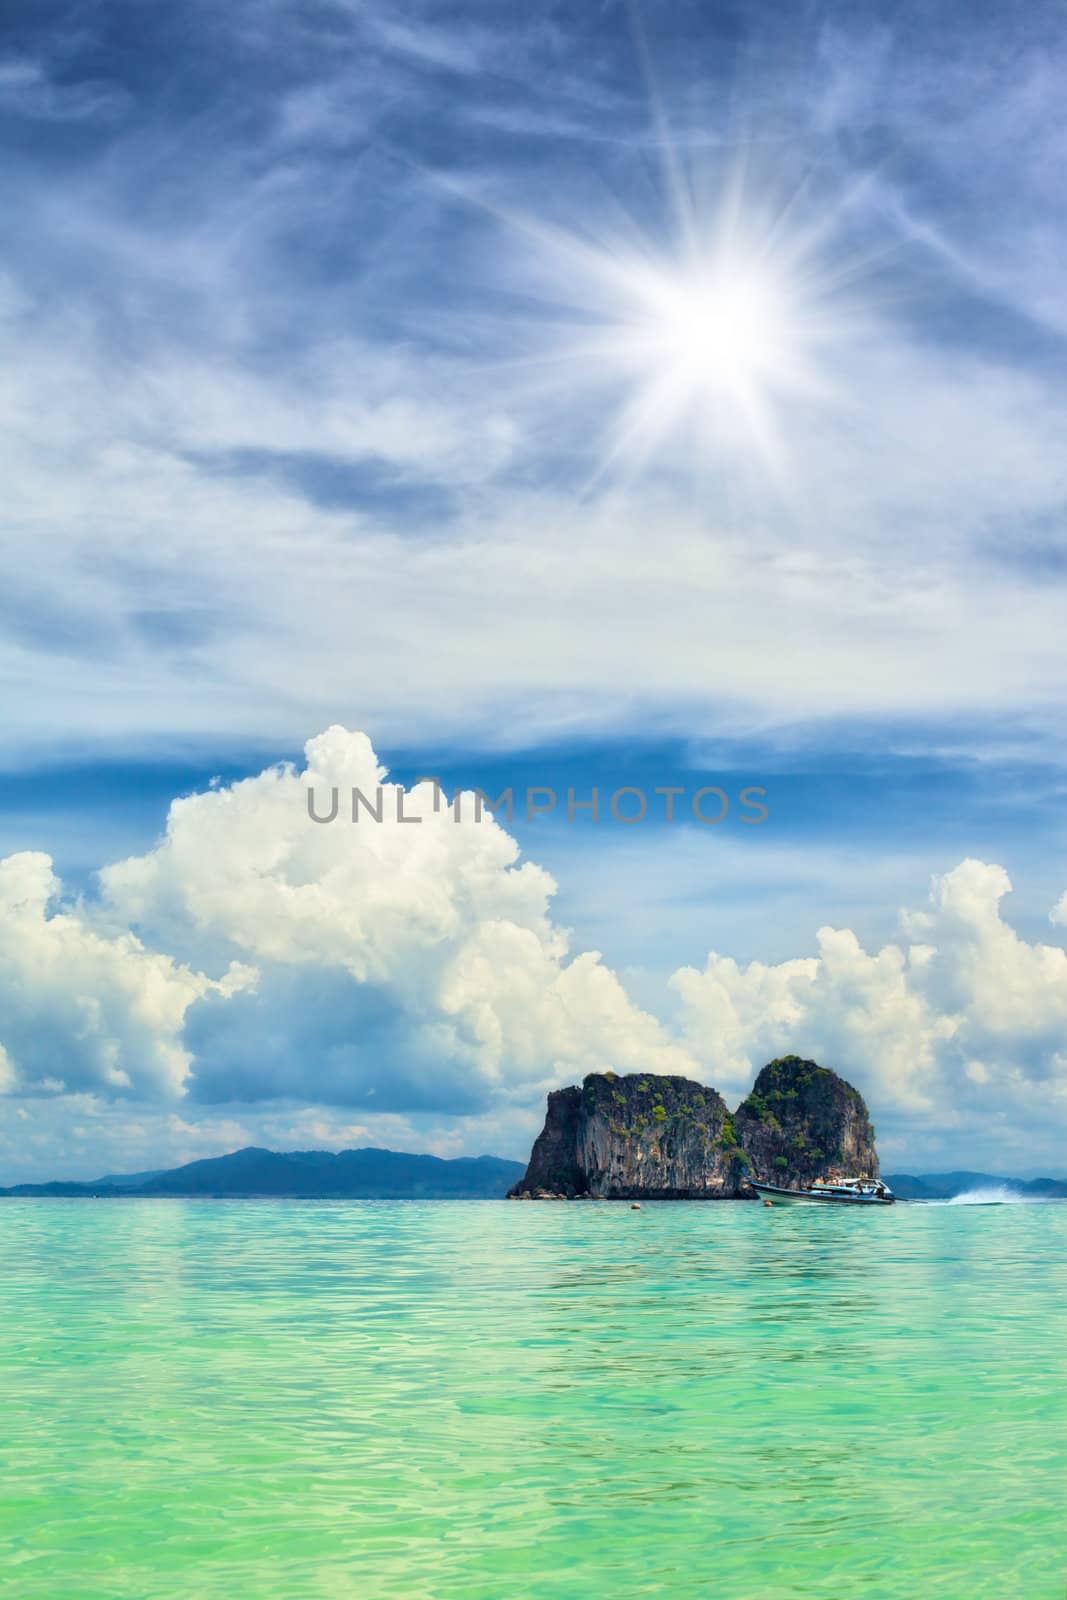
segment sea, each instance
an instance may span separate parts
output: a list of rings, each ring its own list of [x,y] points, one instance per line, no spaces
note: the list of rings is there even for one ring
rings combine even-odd
[[[1067,1203],[1009,1204],[996,1191],[967,1200],[859,1211],[720,1203],[355,1202],[61,1199],[0,1201],[0,1592],[17,1600],[332,1600],[827,1600],[841,1594],[871,1600],[1063,1600],[1067,1590]]]

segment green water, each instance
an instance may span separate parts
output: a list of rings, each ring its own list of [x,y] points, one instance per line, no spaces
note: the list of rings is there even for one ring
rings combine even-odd
[[[320,1600],[577,1600],[712,1596],[717,1600],[816,1600],[846,1594],[868,1600],[1064,1600],[1067,1532],[1067,1206],[903,1206],[864,1214],[732,1204],[592,1204],[3,1201],[0,1205],[0,1588],[20,1600]]]

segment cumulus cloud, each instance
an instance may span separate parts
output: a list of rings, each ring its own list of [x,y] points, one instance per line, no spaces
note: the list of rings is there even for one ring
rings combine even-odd
[[[126,1127],[132,1145],[187,1152],[288,1137],[329,1144],[374,1140],[455,1151],[479,1140],[519,1152],[530,1136],[545,1089],[602,1068],[695,1075],[739,1099],[764,1061],[789,1050],[811,1055],[842,1072],[868,1096],[889,1156],[957,1138],[1014,1166],[1062,1135],[1067,1108],[1067,951],[1021,938],[1001,913],[1011,883],[1003,867],[968,859],[934,881],[926,907],[901,914],[901,940],[870,952],[849,928],[819,929],[815,954],[747,966],[717,952],[670,978],[678,1013],[672,1026],[638,1007],[596,951],[572,952],[568,934],[551,916],[556,884],[468,794],[458,820],[428,781],[407,790],[390,782],[367,737],[335,725],[307,743],[304,768],[286,764],[172,802],[164,835],[150,851],[103,869],[96,898],[66,902],[47,856],[27,851],[0,861],[0,1089],[50,1123],[68,1151],[83,1137]],[[353,790],[382,815],[351,821]]]
[[[153,850],[103,869],[96,899],[66,904],[47,857],[23,852],[0,862],[0,1075],[11,1092],[75,1099],[76,1121],[87,1103],[149,1108],[181,1103],[203,1128],[203,1107],[212,1107],[213,1125],[233,1128],[252,1107],[360,1107],[360,1126],[422,1146],[434,1136],[418,1117],[465,1117],[472,1128],[521,1130],[547,1087],[599,1068],[693,1071],[695,1061],[656,1019],[636,1006],[596,952],[570,953],[568,934],[549,915],[555,883],[486,812],[479,821],[469,797],[459,823],[429,783],[407,792],[389,782],[366,737],[335,726],[308,743],[306,769],[274,766],[247,780],[174,801],[163,838]],[[381,804],[382,821],[350,821],[349,797],[354,788]],[[333,789],[343,798],[337,821],[318,825],[307,813],[309,788],[327,810]],[[71,1119],[57,1108],[57,1128]]]
[[[631,1003],[616,975],[591,951],[571,956],[566,932],[553,922],[548,909],[556,885],[487,813],[477,820],[471,796],[458,823],[428,782],[407,793],[389,782],[366,737],[335,726],[308,743],[306,770],[277,766],[239,784],[173,802],[164,839],[149,854],[113,865],[100,874],[105,906],[151,942],[215,966],[232,959],[251,960],[260,975],[254,991],[206,998],[188,1024],[198,1061],[193,1093],[210,1101],[324,1094],[336,1103],[369,1104],[380,1110],[426,1109],[478,1111],[495,1098],[529,1097],[551,1084],[600,1067],[686,1070],[693,1060],[655,1019]],[[350,795],[355,788],[382,809],[379,823],[361,806],[359,822],[351,821]],[[327,825],[308,818],[308,789],[323,815],[337,790],[339,817]]]
[[[763,1060],[797,1050],[837,1067],[861,1088],[879,1117],[884,1110],[893,1129],[912,1129],[911,1149],[926,1135],[963,1130],[976,1148],[989,1146],[1014,1160],[1029,1142],[1032,1152],[1048,1137],[1061,1141],[1067,1116],[1067,952],[1058,946],[1026,942],[1003,918],[1000,904],[1012,885],[1003,867],[969,859],[933,881],[927,908],[901,915],[902,941],[871,953],[849,929],[819,929],[816,956],[767,965],[755,961],[745,966],[713,952],[702,969],[682,968],[670,981],[681,1001],[686,1038],[715,1078],[740,1090]]]
[[[24,1093],[58,1093],[69,1087],[93,1087],[106,1094],[179,1096],[185,1089],[193,1061],[182,1036],[189,1007],[207,995],[230,996],[252,980],[251,971],[231,962],[216,981],[149,948],[128,931],[110,935],[96,929],[76,907],[62,908],[56,903],[61,890],[48,855],[23,851],[0,862],[0,1082]]]

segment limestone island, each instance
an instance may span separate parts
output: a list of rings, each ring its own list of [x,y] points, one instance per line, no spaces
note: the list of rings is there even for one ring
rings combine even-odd
[[[683,1077],[593,1072],[579,1084],[549,1093],[545,1125],[534,1145],[525,1175],[509,1190],[509,1199],[677,1199],[681,1200],[756,1199],[748,1178],[799,1188],[818,1178],[879,1175],[873,1128],[862,1095],[836,1073],[795,1055],[773,1060],[760,1071],[750,1094],[732,1114],[717,1090]]]

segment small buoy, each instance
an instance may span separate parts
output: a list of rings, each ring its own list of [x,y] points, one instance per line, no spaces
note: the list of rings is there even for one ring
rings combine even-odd
[[[765,1199],[763,1203],[765,1207],[771,1207],[774,1203],[768,1199]]]
[[[636,1211],[641,1209],[640,1204],[636,1203],[632,1203],[631,1209]]]

